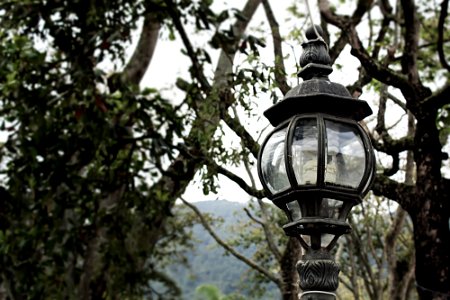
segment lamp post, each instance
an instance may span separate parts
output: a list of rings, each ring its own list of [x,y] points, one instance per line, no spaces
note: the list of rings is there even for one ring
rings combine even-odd
[[[264,188],[273,202],[286,213],[289,222],[282,227],[287,235],[298,238],[305,252],[297,266],[300,278],[299,285],[302,290],[301,299],[335,299],[335,292],[338,286],[339,267],[329,253],[341,235],[350,232],[351,228],[346,219],[352,207],[360,203],[369,190],[374,177],[375,165],[373,150],[367,134],[358,122],[372,113],[366,101],[353,99],[345,87],[337,83],[329,81],[328,76],[332,71],[327,44],[323,41],[321,28],[317,26],[308,29],[306,33],[308,41],[302,44],[304,51],[300,59],[301,70],[297,76],[303,78],[303,82],[289,91],[283,99],[268,109],[264,114],[275,128],[268,136],[261,147],[258,162],[258,173]]]

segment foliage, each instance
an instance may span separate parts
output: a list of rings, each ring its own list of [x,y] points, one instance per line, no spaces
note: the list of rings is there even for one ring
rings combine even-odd
[[[200,300],[242,300],[246,298],[244,298],[238,295],[225,295],[221,293],[219,289],[215,286],[211,285],[203,285],[196,288],[196,294],[197,296],[193,299]]]
[[[396,257],[397,265],[394,271],[388,261],[391,254],[387,248],[391,247],[388,237],[399,217],[397,212],[399,208],[394,204],[384,199],[372,195],[368,201],[352,210],[352,215],[349,220],[352,227],[352,233],[346,236],[340,241],[337,260],[341,268],[341,276],[340,280],[342,284],[340,294],[345,295],[345,289],[351,293],[345,299],[370,299],[389,298],[390,273],[394,272],[403,278],[410,276],[413,268],[414,254],[412,236],[412,226],[410,218],[405,220],[399,232],[395,234],[396,242],[392,251]],[[407,299],[414,299],[418,297],[411,292],[412,286],[408,286]]]
[[[211,284],[216,286],[225,293],[235,292],[239,290],[239,284],[242,280],[241,275],[249,271],[244,264],[225,254],[223,249],[217,246],[214,241],[203,228],[199,223],[192,228],[192,233],[190,237],[195,246],[191,248],[185,249],[182,253],[186,260],[182,264],[169,260],[165,268],[166,272],[179,286],[182,291],[182,299],[192,299],[194,296],[194,291],[195,287],[206,284]],[[221,236],[226,237],[233,234],[225,229],[243,217],[242,205],[237,203],[217,200],[218,201],[202,201],[197,204],[198,208],[208,219],[212,223],[220,229]],[[183,219],[187,218],[196,219],[192,212],[182,205],[175,205],[174,210],[179,217]],[[251,249],[244,252],[251,254]],[[179,246],[175,244],[179,251]]]
[[[235,233],[227,240],[230,245],[239,249],[251,249],[251,255],[247,255],[258,263],[262,267],[277,273],[281,272],[279,262],[267,245],[267,236],[262,227],[253,220],[244,216],[237,222],[228,228],[229,231]],[[245,279],[242,280],[241,286],[247,291],[249,291],[249,296],[260,299],[269,293],[273,286],[271,280],[256,270],[251,269],[245,274]],[[281,210],[272,205],[267,205],[267,209],[270,220],[267,222],[274,235],[276,246],[280,249],[285,249],[288,240],[281,229],[281,225],[286,222],[286,218]],[[263,213],[255,200],[248,202],[247,212],[254,218],[261,220],[263,219]]]
[[[84,5],[52,1],[43,3],[23,1],[2,3],[1,9],[0,53],[2,57],[0,71],[0,95],[2,118],[2,129],[7,131],[7,139],[1,148],[3,187],[1,222],[2,281],[8,286],[12,297],[45,298],[84,298],[86,292],[108,298],[124,295],[140,295],[146,292],[148,280],[156,274],[147,261],[150,252],[157,257],[153,246],[143,236],[148,235],[155,215],[170,213],[161,205],[163,198],[148,198],[149,183],[159,176],[156,167],[160,158],[173,156],[175,141],[181,134],[183,122],[179,113],[155,91],[140,92],[134,85],[111,88],[98,64],[105,58],[123,59],[126,43],[143,9],[143,3],[113,2]],[[156,131],[163,127],[168,131]],[[95,266],[100,259],[103,264]]]
[[[262,198],[266,195],[240,174],[231,173],[225,168],[245,165],[248,170],[257,157],[260,128],[255,133],[248,125],[258,109],[286,93],[289,87],[283,61],[283,39],[268,0],[248,0],[242,10],[215,6],[212,0],[90,1],[43,1],[13,0],[0,3],[0,128],[5,135],[0,150],[1,193],[0,218],[0,286],[10,298],[116,299],[146,297],[177,298],[178,290],[162,269],[166,262],[176,258],[183,262],[180,244],[189,247],[189,227],[195,222],[193,218],[172,219],[172,208],[197,173],[201,176],[205,193],[215,192],[222,176],[227,176],[254,197]],[[441,3],[403,0],[392,8],[390,1],[365,1],[332,3],[320,0],[319,7],[326,40],[331,40],[330,54],[334,63],[348,44],[361,65],[357,81],[348,88],[353,91],[371,86],[380,96],[376,124],[370,123],[372,139],[378,152],[392,157],[392,165],[377,174],[373,192],[398,202],[410,215],[414,228],[417,285],[422,299],[448,295],[448,202],[450,182],[441,173],[443,144],[448,141],[449,70],[448,59],[448,0]],[[286,243],[283,237],[268,238],[278,217],[270,209],[266,212],[252,211],[259,225],[238,237],[243,246],[257,242],[260,247],[255,254],[261,265],[253,264],[260,274],[277,283],[283,295],[290,294],[279,278],[296,280],[287,268],[275,268],[274,259],[261,250],[265,241],[281,266],[296,255],[280,251],[279,246]],[[172,84],[181,95],[177,100],[163,96],[161,87],[141,86],[141,81],[151,61],[158,38],[181,43],[180,56],[189,60],[185,73],[174,79]],[[385,123],[387,111],[397,106],[414,117],[415,131],[398,139],[407,119]],[[402,164],[406,151],[414,151],[415,174],[413,182],[401,183]],[[267,18],[266,29],[248,30],[249,23],[261,2]],[[260,56],[271,41],[274,54],[272,63],[261,62]],[[142,32],[133,55],[127,59],[134,30]],[[303,7],[291,4],[288,10],[296,17],[304,18]],[[159,297],[155,287],[155,281],[165,286],[167,293]],[[300,29],[288,36],[295,42],[302,36]],[[230,131],[240,141],[231,144],[228,139]],[[362,37],[357,26],[365,26],[369,32]],[[370,216],[366,222],[381,222],[378,217]],[[107,71],[104,64],[115,67]]]

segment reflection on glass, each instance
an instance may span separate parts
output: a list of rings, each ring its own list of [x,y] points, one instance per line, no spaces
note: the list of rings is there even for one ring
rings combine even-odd
[[[347,124],[344,124],[328,120],[325,121],[327,138],[326,153],[325,180],[326,183],[342,186],[356,188],[358,187],[364,174],[365,168],[365,155],[364,146],[356,128]]]
[[[289,211],[289,215],[291,216],[291,220],[294,221],[300,220],[302,216],[299,204],[297,201],[291,201],[286,204],[287,208]]]
[[[322,201],[320,208],[319,216],[325,218],[339,219],[341,209],[343,205],[343,201],[335,200],[336,199],[323,198]]]
[[[277,193],[283,191],[289,187],[289,181],[286,173],[284,148],[285,142],[286,128],[282,129],[272,134],[272,135],[267,142],[263,150],[261,161],[262,174],[265,182],[272,193]]]
[[[317,123],[316,119],[300,119],[295,126],[292,147],[292,153],[293,157],[292,159],[294,171],[297,182],[299,185],[312,184],[316,184],[317,180],[318,147],[318,136]]]

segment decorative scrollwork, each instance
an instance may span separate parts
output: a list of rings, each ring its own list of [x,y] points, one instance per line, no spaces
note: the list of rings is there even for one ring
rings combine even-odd
[[[299,274],[300,279],[299,283],[301,290],[308,290],[335,291],[338,286],[338,275],[340,271],[338,264],[331,260],[318,259],[316,260],[302,260],[297,263],[297,270]]]
[[[329,65],[331,61],[326,45],[324,41],[320,39],[316,39],[303,43],[302,46],[304,50],[300,59],[300,65],[303,67],[310,63],[313,63],[325,65]]]

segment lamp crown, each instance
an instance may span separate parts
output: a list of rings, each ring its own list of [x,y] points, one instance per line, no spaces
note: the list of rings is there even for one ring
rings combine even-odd
[[[304,68],[297,75],[305,80],[307,80],[314,78],[326,78],[332,72],[331,63],[331,59],[328,52],[328,47],[327,43],[323,40],[323,31],[321,27],[317,25],[309,27],[306,31],[307,42],[302,43],[303,52],[300,58],[300,66]]]

